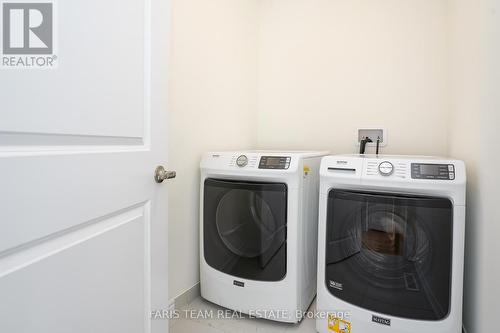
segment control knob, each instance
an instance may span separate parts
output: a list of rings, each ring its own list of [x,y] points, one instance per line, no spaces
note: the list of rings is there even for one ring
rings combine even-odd
[[[248,164],[248,160],[247,156],[243,155],[242,155],[237,158],[236,163],[238,167],[244,167]]]
[[[389,176],[394,172],[394,168],[393,164],[387,161],[380,163],[379,168],[378,168],[381,175],[384,176]]]

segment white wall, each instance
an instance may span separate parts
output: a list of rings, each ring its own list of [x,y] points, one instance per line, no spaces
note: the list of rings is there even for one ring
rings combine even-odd
[[[199,179],[199,161],[202,153],[210,150],[251,148],[256,145],[257,61],[257,2],[253,0],[172,0],[172,22],[171,81],[170,94],[171,102],[169,120],[169,168],[177,171],[177,178],[165,184],[169,187],[169,297],[174,298],[199,281],[198,231]]]
[[[466,250],[464,320],[468,333],[493,332],[498,330],[497,320],[500,295],[500,273],[498,240],[500,235],[500,207],[498,203],[500,184],[500,176],[497,169],[500,164],[498,137],[500,130],[500,95],[497,90],[500,85],[500,0],[456,0],[450,3],[450,18],[451,99],[450,113],[451,129],[450,151],[452,156],[466,160],[468,168],[468,207]]]
[[[447,153],[448,130],[447,4],[447,0],[350,0],[342,1],[320,0],[263,0],[261,6],[259,69],[259,146],[263,148],[322,148],[338,153],[355,152],[356,128],[364,126],[382,126],[387,128],[389,146],[383,152],[443,155]]]

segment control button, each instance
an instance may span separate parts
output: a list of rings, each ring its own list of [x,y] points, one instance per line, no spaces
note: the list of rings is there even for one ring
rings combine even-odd
[[[237,158],[236,163],[239,167],[244,167],[248,164],[248,160],[247,156],[243,155],[242,155]]]
[[[454,172],[450,172],[449,174],[449,178],[450,180],[454,180],[455,178],[455,173]]]
[[[394,168],[393,164],[387,161],[380,163],[379,168],[378,168],[381,175],[385,176],[389,176],[394,172]]]
[[[448,171],[450,172],[454,172],[454,166],[453,165],[449,165],[448,167]]]

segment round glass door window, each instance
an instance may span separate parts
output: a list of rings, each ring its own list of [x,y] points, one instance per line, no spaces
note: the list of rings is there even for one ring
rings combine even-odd
[[[216,215],[216,224],[218,233],[225,246],[232,252],[238,256],[248,258],[254,258],[263,255],[272,247],[276,233],[279,231],[270,206],[257,194],[253,191],[236,189],[232,189],[223,196],[218,205]]]
[[[360,242],[361,246],[359,255],[355,257],[358,263],[355,267],[360,275],[366,278],[367,283],[374,284],[386,288],[410,288],[418,291],[415,269],[423,273],[424,267],[429,268],[428,262],[432,259],[431,252],[432,248],[429,242],[429,237],[421,227],[417,217],[407,212],[396,212],[392,209],[388,210],[385,205],[370,205],[363,224],[356,226],[357,234],[361,236]]]

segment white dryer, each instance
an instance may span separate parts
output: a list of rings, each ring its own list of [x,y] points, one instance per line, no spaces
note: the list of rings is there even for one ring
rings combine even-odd
[[[462,323],[463,266],[464,254],[466,175],[465,164],[461,161],[427,157],[358,155],[354,156],[329,156],[323,158],[320,171],[319,239],[318,252],[318,309],[322,315],[318,316],[317,327],[318,332],[367,333],[419,333],[424,332],[461,333]]]
[[[224,307],[254,316],[279,321],[296,323],[302,318],[298,312],[307,310],[316,293],[317,251],[317,211],[319,187],[319,169],[321,157],[327,153],[315,152],[284,152],[248,151],[244,152],[217,152],[205,154],[201,162],[200,249],[201,294],[203,298]]]

